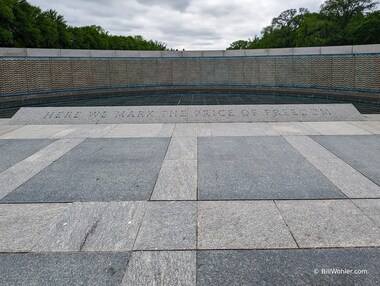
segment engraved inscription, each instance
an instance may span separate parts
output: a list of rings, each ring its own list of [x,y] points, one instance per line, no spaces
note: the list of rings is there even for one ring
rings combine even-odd
[[[249,105],[235,106],[231,105],[227,106],[174,106],[106,107],[62,107],[28,108],[22,109],[13,117],[14,124],[25,122],[29,124],[85,124],[142,123],[162,123],[219,122],[255,122],[300,121],[362,120],[360,113],[350,104],[327,105],[321,104],[313,105]]]

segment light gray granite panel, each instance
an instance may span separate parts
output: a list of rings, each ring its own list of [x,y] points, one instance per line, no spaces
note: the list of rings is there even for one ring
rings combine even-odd
[[[173,137],[196,137],[197,135],[197,124],[191,123],[193,124],[176,124],[173,133]]]
[[[301,136],[294,136],[292,137],[288,136],[284,138],[319,170],[347,196],[351,198],[376,198],[380,197],[380,187],[349,165],[309,137]]]
[[[11,140],[0,140],[0,173],[33,154],[50,144],[54,142],[54,140],[39,139],[27,140],[15,140],[9,139]]]
[[[252,105],[208,106],[169,106],[107,107],[25,107],[20,109],[13,117],[10,124],[103,124],[128,123],[195,123],[250,122],[281,122],[304,121],[354,121],[363,119],[361,114],[356,110],[352,104],[305,104],[301,105]]]
[[[211,123],[211,135],[216,137],[223,136],[278,136],[279,134],[267,123]]]
[[[346,197],[313,166],[281,137],[277,136],[267,136],[263,137],[204,137],[198,138],[198,197],[203,200],[221,200],[228,199],[232,200],[251,199],[305,199],[328,198],[341,198]]]
[[[59,138],[56,135],[62,134],[62,137],[75,130],[71,126],[63,125],[51,125],[47,126],[41,125],[27,125],[29,126],[24,126],[13,131],[7,133],[1,136],[0,135],[0,139],[36,139],[55,138]]]
[[[75,129],[75,130],[66,135],[65,138],[102,138],[113,129],[117,126],[115,124],[109,125],[111,124],[101,124],[97,125],[91,124],[92,125],[87,124],[89,125],[78,125]]]
[[[233,202],[225,201],[221,202],[198,202],[198,249],[233,249],[296,248],[297,246],[275,205],[272,201],[260,201],[251,202],[245,201]]]
[[[322,201],[281,201],[276,202],[286,222],[298,244],[302,248],[337,247],[367,247],[380,246],[380,228],[355,205],[350,200],[326,200]]]
[[[50,228],[55,222],[59,216],[64,212],[68,205],[60,204],[43,204],[21,205],[10,205],[1,205],[0,210],[0,252],[14,252],[29,251]]]
[[[63,139],[55,142],[13,166],[8,169],[0,174],[0,199],[4,198],[4,197],[15,190],[30,179],[48,166],[53,162],[57,160],[66,153],[75,147],[83,141],[83,139]]]
[[[246,251],[242,250],[228,251],[199,251],[197,254],[198,269],[197,274],[197,286],[203,286],[215,285],[222,286],[260,285],[283,286],[326,285],[338,285],[342,286],[355,285],[380,285],[380,250],[375,248],[363,249],[313,249],[291,250],[262,250]],[[334,271],[349,270],[367,270],[367,273],[357,274],[352,273],[344,274],[326,274],[330,269]]]
[[[278,133],[281,135],[319,135],[319,133],[301,122],[278,122],[274,123],[270,123],[271,127]]]
[[[380,200],[376,199],[372,200],[353,200],[354,205],[355,204],[369,217],[380,227]]]
[[[175,124],[162,124],[162,128],[159,133],[158,136],[159,137],[172,137],[173,132],[175,127]]]
[[[354,125],[347,122],[305,122],[304,124],[306,125],[317,132],[322,135],[364,135],[373,134],[367,130],[364,129]]]
[[[132,138],[128,139],[88,139],[44,170],[3,199],[2,202],[64,202],[87,201],[106,201],[145,200],[150,197],[169,142],[169,138]]]
[[[54,225],[41,239],[34,247],[32,251],[39,252],[53,252],[76,251],[130,251],[132,248],[145,211],[145,202],[109,202],[107,203],[74,203],[70,207],[57,221]]]
[[[60,286],[75,285],[94,285],[115,286],[120,285],[121,280],[128,262],[129,253],[80,253],[50,254],[0,254],[0,284],[5,286],[16,285],[41,286],[50,285]]]
[[[359,127],[375,134],[379,134],[380,136],[380,121],[362,121],[364,122],[359,121],[351,122],[350,123]]]
[[[12,125],[4,124],[3,126],[0,122],[0,136],[15,130],[23,126],[20,125]]]
[[[173,137],[170,142],[165,158],[165,160],[196,160],[197,158],[197,137]]]
[[[163,127],[163,124],[119,124],[121,125],[117,125],[108,132],[102,137],[107,138],[130,138],[151,137],[157,137],[160,133]]]
[[[134,250],[174,250],[195,249],[196,245],[196,202],[149,202],[147,210],[134,246]]]
[[[128,286],[133,285],[171,285],[194,286],[196,285],[196,253],[193,251],[179,252],[181,251],[173,251],[169,252],[165,251],[158,251],[156,252],[148,251],[136,252],[133,253],[127,268],[126,273],[123,279],[122,285]]]
[[[380,186],[380,135],[373,135],[371,136],[313,136],[312,138],[360,172],[365,176]]]
[[[165,159],[161,168],[151,199],[154,200],[197,200],[197,160],[169,160]]]
[[[211,125],[208,123],[198,123],[197,126],[197,136],[200,137],[207,137],[211,136]]]

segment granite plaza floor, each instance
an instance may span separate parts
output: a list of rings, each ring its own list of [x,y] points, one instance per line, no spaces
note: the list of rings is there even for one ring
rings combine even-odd
[[[349,122],[228,123],[172,124],[48,125],[9,126],[9,120],[0,119],[0,285],[374,285],[380,285],[380,116],[368,114],[365,121]]]

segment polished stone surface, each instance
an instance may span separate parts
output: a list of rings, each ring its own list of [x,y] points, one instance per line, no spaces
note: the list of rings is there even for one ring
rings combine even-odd
[[[240,199],[302,199],[333,198],[341,198],[345,196],[314,167],[282,138],[268,136],[264,137],[226,137],[198,138],[198,172],[199,176],[198,191],[198,197],[203,200]]]
[[[380,282],[380,249],[343,249],[293,250],[229,251],[198,251],[197,256],[198,269],[197,276],[197,286],[219,285],[222,286],[261,285],[285,286],[328,285],[378,285]],[[334,271],[347,270],[366,270],[368,273],[356,274],[326,274],[330,269]]]
[[[61,139],[51,144],[8,169],[0,174],[0,199],[6,196],[12,192],[32,178],[51,164],[70,151],[85,139]]]
[[[4,286],[17,285],[39,286],[58,285],[66,286],[67,285],[100,285],[115,286],[120,285],[121,280],[128,262],[129,253],[77,253],[55,254],[47,253],[49,254],[0,254],[0,285]]]
[[[11,167],[19,162],[32,155],[43,148],[50,144],[54,142],[54,140],[48,139],[21,140],[6,140],[0,139],[0,173]]]
[[[168,138],[149,138],[147,139],[88,139],[78,146],[68,154],[52,164],[47,168],[6,197],[2,202],[60,202],[93,201],[132,200],[147,200],[151,194],[168,145]]]
[[[355,169],[326,149],[309,137],[303,136],[286,136],[285,139],[324,175],[348,197],[353,198],[380,198],[380,186],[376,184]]]
[[[370,135],[366,136],[319,136],[311,137],[327,149],[346,162],[365,176],[380,186],[380,135]]]

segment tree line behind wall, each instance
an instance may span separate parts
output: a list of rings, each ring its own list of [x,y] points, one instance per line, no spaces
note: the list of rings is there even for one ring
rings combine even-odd
[[[108,34],[103,28],[95,25],[80,27],[74,27],[68,26],[63,16],[60,15],[54,10],[43,11],[38,7],[31,5],[25,0],[0,0],[0,47],[40,48],[54,48],[91,49],[132,50],[166,50],[166,44],[164,43],[145,39],[141,36],[117,36]]]
[[[371,0],[328,0],[322,4],[318,13],[311,13],[307,8],[294,9],[290,9],[283,12],[277,17],[273,18],[271,25],[264,28],[261,33],[260,37],[256,36],[252,39],[246,40],[239,40],[232,43],[228,49],[253,49],[276,48],[299,47],[322,46],[354,45],[367,44],[380,44],[380,11],[375,9],[378,3]]]

